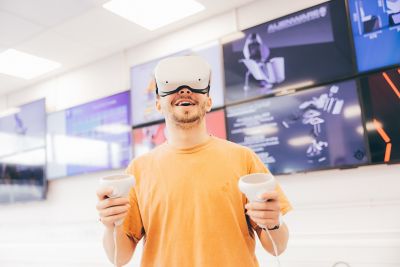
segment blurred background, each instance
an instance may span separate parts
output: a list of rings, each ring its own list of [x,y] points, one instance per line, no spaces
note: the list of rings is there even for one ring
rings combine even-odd
[[[400,267],[400,130],[400,0],[336,0],[328,1],[306,0],[291,1],[287,0],[148,0],[144,1],[128,0],[0,0],[0,267],[93,266],[110,266],[102,247],[103,225],[98,222],[96,190],[100,176],[122,173],[130,160],[165,141],[165,126],[161,117],[155,110],[155,83],[151,76],[156,63],[165,56],[197,54],[205,58],[212,67],[211,95],[214,105],[207,117],[208,131],[214,135],[249,147],[255,151],[279,181],[294,207],[284,218],[290,228],[290,239],[287,251],[280,258],[284,267]],[[256,252],[261,266],[274,266],[274,260],[258,243]],[[140,266],[141,244],[128,266]]]

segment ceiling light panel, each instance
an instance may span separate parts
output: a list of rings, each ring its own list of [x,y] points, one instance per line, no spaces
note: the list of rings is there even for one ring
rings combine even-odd
[[[13,49],[8,49],[1,53],[0,54],[0,73],[21,78],[26,79],[31,79],[37,77],[53,70],[62,66],[58,63],[47,59],[42,58]]]
[[[205,9],[203,5],[193,0],[145,0],[147,1],[139,0],[112,0],[103,5],[104,8],[149,30],[154,30],[162,27],[197,13]]]

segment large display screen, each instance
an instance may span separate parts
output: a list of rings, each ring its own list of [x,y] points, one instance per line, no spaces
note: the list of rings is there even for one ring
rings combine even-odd
[[[361,72],[396,64],[400,64],[400,0],[349,0],[349,9],[357,59],[358,69]]]
[[[364,140],[364,133],[361,116],[361,111],[358,98],[356,81],[352,80],[301,91],[290,95],[268,98],[234,106],[227,108],[228,139],[232,141],[249,147],[256,152],[272,173],[279,174],[364,164],[368,161]]]
[[[48,115],[47,146],[47,173],[49,179],[97,171],[122,168],[126,167],[131,158],[130,95],[129,91],[111,96],[59,112]]]
[[[159,123],[153,125],[137,128],[133,130],[133,146],[134,156],[136,157],[145,153],[149,151],[153,148],[163,143],[166,139],[166,130],[165,123]],[[206,114],[206,122],[208,133],[219,138],[226,139],[225,114],[224,110],[220,109]]]
[[[225,74],[225,103],[232,103],[286,89],[305,87],[330,82],[338,78],[347,77],[355,72],[352,56],[350,39],[348,31],[346,12],[344,1],[335,0],[310,8],[292,14],[245,30],[242,38],[223,45],[224,66]]]
[[[372,163],[387,163],[400,162],[400,121],[399,117],[400,111],[400,68],[371,75],[367,77],[361,78],[361,84],[364,106],[364,110],[371,157]]]
[[[131,86],[132,120],[133,127],[143,124],[157,121],[163,119],[163,117],[155,108],[155,104],[156,96],[155,91],[156,87],[154,79],[154,69],[160,59],[152,61],[131,68]],[[192,54],[196,54],[204,58],[211,65],[212,71],[212,75],[210,88],[210,95],[213,101],[213,108],[221,107],[224,105],[223,98],[223,86],[222,63],[222,59],[221,48],[219,44],[214,42],[192,50],[188,50],[169,56],[174,56]]]
[[[46,161],[45,143],[46,123],[45,100],[43,99],[16,108],[10,115],[0,117],[0,203],[10,203],[18,201],[26,201],[44,199],[46,190],[46,182],[44,170]]]

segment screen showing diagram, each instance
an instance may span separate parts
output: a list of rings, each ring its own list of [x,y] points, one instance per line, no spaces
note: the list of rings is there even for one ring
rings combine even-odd
[[[367,163],[368,158],[366,153],[361,112],[357,91],[356,82],[352,80],[301,91],[289,95],[267,98],[234,106],[227,108],[228,140],[247,146],[256,152],[272,173],[276,174],[306,171],[320,169],[358,165]]]

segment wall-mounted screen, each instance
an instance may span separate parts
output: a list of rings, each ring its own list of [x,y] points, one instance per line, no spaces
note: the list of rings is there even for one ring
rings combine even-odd
[[[153,125],[142,127],[137,128],[133,130],[133,144],[134,156],[136,157],[145,153],[149,151],[153,148],[163,143],[166,139],[166,130],[165,123],[159,123]],[[225,114],[224,109],[217,110],[207,113],[206,118],[206,122],[208,133],[219,138],[226,139]]]
[[[345,5],[344,1],[335,0],[285,16],[281,18],[244,30],[242,38],[223,45],[223,50],[225,77],[225,103],[232,103],[286,89],[305,87],[333,81],[334,79],[346,77],[354,73],[355,69],[352,58],[350,38],[348,31]]]
[[[361,84],[364,106],[364,110],[371,157],[372,163],[387,163],[400,162],[400,121],[399,117],[400,111],[400,68],[386,71],[361,78]]]
[[[234,106],[227,108],[228,139],[232,141],[249,147],[257,153],[272,173],[277,174],[305,171],[328,168],[365,164],[367,160],[361,114],[357,91],[356,81],[351,80],[343,82],[301,91],[288,95],[263,99]]]
[[[47,144],[47,173],[49,179],[98,171],[122,168],[126,167],[131,158],[130,93],[131,92],[127,91],[59,112],[48,115]]]
[[[45,143],[46,123],[45,100],[43,99],[16,108],[10,115],[0,117],[0,203],[10,203],[18,201],[26,201],[44,199],[46,190],[46,182],[44,169],[46,161],[46,150]]]
[[[361,72],[397,64],[400,64],[400,0],[349,0],[349,9],[356,53],[358,69]]]
[[[160,59],[158,59],[131,68],[131,86],[132,120],[133,127],[143,124],[157,121],[163,119],[163,117],[155,108],[155,100],[156,100],[154,75],[153,72],[155,67]],[[223,97],[222,53],[220,45],[215,42],[190,50],[186,50],[170,56],[174,56],[192,54],[196,54],[202,57],[211,65],[212,71],[212,76],[210,88],[210,95],[213,100],[213,109],[224,106]]]

